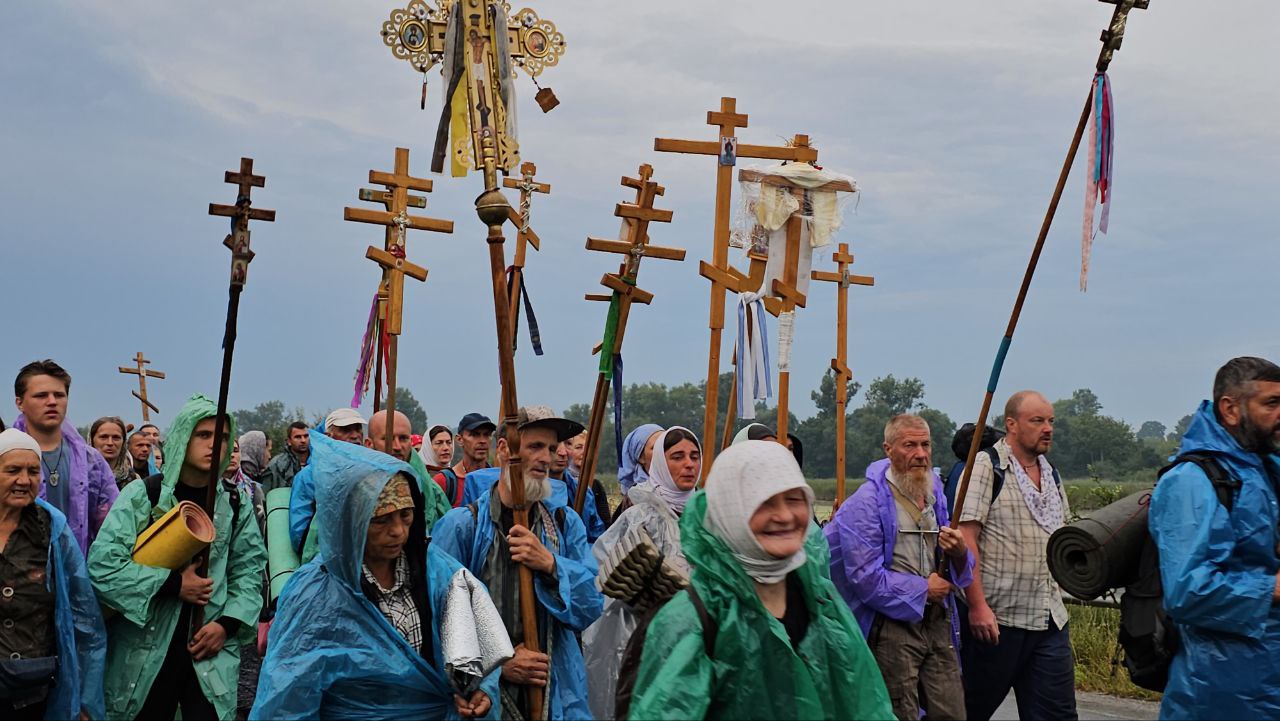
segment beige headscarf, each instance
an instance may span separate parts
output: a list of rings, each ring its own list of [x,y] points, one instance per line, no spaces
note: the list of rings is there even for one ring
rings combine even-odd
[[[403,473],[396,473],[385,485],[378,498],[373,515],[374,518],[400,510],[415,508],[408,480]]]

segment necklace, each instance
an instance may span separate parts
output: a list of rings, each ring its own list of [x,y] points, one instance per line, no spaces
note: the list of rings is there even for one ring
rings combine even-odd
[[[41,463],[46,472],[47,481],[51,487],[56,487],[61,479],[58,471],[64,450],[64,443],[60,442],[58,449],[58,455],[51,470],[44,462],[44,453],[41,454]]]

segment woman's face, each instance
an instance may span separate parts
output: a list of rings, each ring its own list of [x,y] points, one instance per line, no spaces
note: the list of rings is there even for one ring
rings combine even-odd
[[[33,450],[17,449],[0,456],[0,508],[7,510],[18,510],[30,505],[38,494],[41,480],[41,459]]]
[[[453,435],[447,431],[439,431],[431,440],[431,445],[438,463],[442,464],[446,464],[451,461],[453,453]]]
[[[104,422],[99,428],[91,440],[93,447],[100,452],[109,463],[114,463],[118,458],[123,446],[124,438],[123,429],[113,422]]]
[[[239,469],[241,461],[241,451],[238,441],[233,441],[232,450],[229,463],[226,469],[226,475],[231,476],[235,474]]]
[[[750,519],[749,526],[762,548],[776,558],[787,558],[801,550],[810,520],[811,512],[806,494],[803,489],[797,488],[773,495],[757,508]]]
[[[669,472],[677,487],[683,491],[692,490],[697,484],[701,458],[699,449],[692,441],[685,439],[666,451],[665,455]]]
[[[368,529],[364,555],[367,560],[391,561],[398,557],[406,544],[414,517],[414,509],[402,509],[371,518]]]
[[[663,435],[663,431],[656,431],[647,440],[638,461],[641,468],[647,469],[650,463],[652,456],[653,449],[659,437]]]

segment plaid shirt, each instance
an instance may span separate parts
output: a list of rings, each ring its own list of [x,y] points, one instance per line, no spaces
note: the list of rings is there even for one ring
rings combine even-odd
[[[1059,629],[1065,627],[1068,617],[1059,586],[1050,574],[1047,563],[1047,543],[1050,535],[1036,521],[1029,510],[1014,473],[1012,454],[1006,441],[1002,439],[994,445],[1006,478],[994,505],[991,499],[994,475],[988,454],[980,453],[976,459],[966,499],[958,521],[976,521],[983,526],[978,541],[980,556],[980,577],[985,598],[1000,625],[1029,630],[1046,630],[1050,617]],[[1069,514],[1065,492],[1061,491],[1064,518]],[[1054,484],[1053,477],[1042,477],[1041,484]]]
[[[365,580],[373,586],[378,596],[377,606],[382,614],[416,652],[421,649],[423,638],[423,631],[416,604],[410,592],[408,566],[406,557],[402,551],[395,564],[394,583],[391,589],[384,589],[367,566],[362,564],[362,572]]]

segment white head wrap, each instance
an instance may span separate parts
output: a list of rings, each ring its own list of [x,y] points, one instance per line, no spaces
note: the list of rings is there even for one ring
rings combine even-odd
[[[707,511],[703,527],[724,542],[748,575],[760,583],[769,584],[781,581],[792,571],[804,565],[807,558],[803,548],[788,558],[776,558],[764,550],[749,527],[751,517],[762,504],[774,495],[798,488],[804,489],[811,510],[815,499],[792,453],[780,443],[767,441],[744,441],[730,447],[721,453],[712,466],[706,485]]]
[[[664,500],[676,515],[681,514],[687,501],[696,490],[696,486],[688,490],[679,489],[671,474],[667,461],[664,448],[667,434],[677,429],[689,432],[697,445],[697,436],[687,429],[679,426],[673,426],[661,432],[655,443],[647,471],[648,479],[645,484]],[[699,460],[698,476],[701,476],[701,460]],[[702,448],[698,444],[699,452]]]
[[[22,431],[14,428],[9,428],[0,433],[0,457],[14,450],[30,450],[40,456],[41,449],[38,443],[33,437]]]

